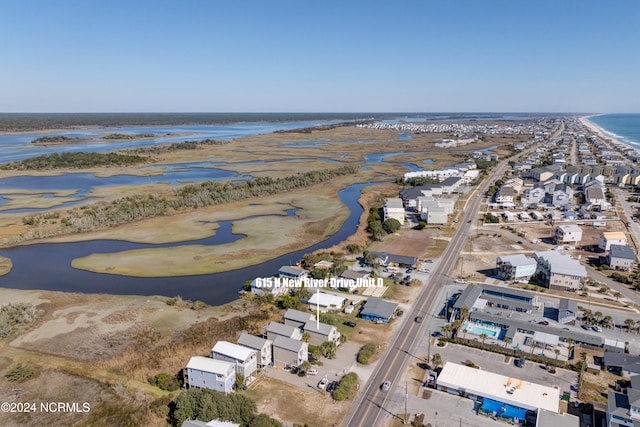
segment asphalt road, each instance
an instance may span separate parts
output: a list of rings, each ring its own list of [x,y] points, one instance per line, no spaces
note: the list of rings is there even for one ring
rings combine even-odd
[[[505,159],[496,168],[489,179],[484,180],[475,193],[467,203],[461,223],[456,231],[436,268],[431,273],[431,279],[428,284],[423,287],[411,311],[406,316],[405,322],[389,344],[386,352],[378,364],[377,368],[358,397],[352,409],[343,422],[343,426],[375,426],[388,411],[385,407],[385,403],[391,391],[382,391],[381,386],[384,381],[392,381],[392,389],[396,384],[408,362],[417,357],[414,352],[419,340],[415,338],[422,336],[424,324],[415,322],[417,316],[427,316],[433,314],[435,300],[440,287],[451,281],[450,276],[457,260],[468,239],[470,232],[471,224],[475,219],[483,198],[482,195],[495,178],[503,175],[508,164]]]

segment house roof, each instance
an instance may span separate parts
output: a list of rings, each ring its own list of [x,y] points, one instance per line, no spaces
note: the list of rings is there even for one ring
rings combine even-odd
[[[631,260],[635,260],[636,256],[632,248],[628,246],[624,245],[611,244],[610,249],[610,254],[611,258],[619,258]]]
[[[317,304],[323,307],[335,306],[339,307],[344,304],[346,298],[339,296],[331,294],[320,292],[315,292],[311,297],[308,302],[308,304],[313,305]]]
[[[626,235],[622,232],[604,232],[600,235],[605,239],[609,240],[620,239],[625,239],[626,241]]]
[[[562,253],[559,251],[551,251],[536,252],[535,255],[537,259],[541,259],[549,264],[551,273],[558,274],[582,277],[586,277],[587,275],[585,267],[576,260],[567,254]]]
[[[304,323],[311,319],[315,319],[315,315],[309,312],[305,312],[293,309],[288,309],[284,315],[284,319],[289,319],[298,322]]]
[[[554,412],[559,412],[559,389],[544,385],[534,383],[511,377],[450,362],[446,362],[437,380],[438,386],[445,386],[454,390],[464,389],[467,393],[474,394],[523,408],[533,410],[541,408]]]
[[[567,413],[556,413],[542,409],[540,409],[537,416],[536,427],[579,427],[580,423],[580,418],[574,415]]]
[[[527,257],[523,254],[516,254],[512,255],[501,256],[497,258],[498,262],[503,263],[509,263],[512,267],[523,266],[528,266],[537,264],[535,259]]]
[[[270,340],[263,338],[243,332],[240,336],[238,340],[238,344],[248,348],[255,349],[255,350],[262,349]]]
[[[341,274],[340,278],[352,279],[356,280],[358,279],[362,279],[366,278],[369,274],[369,273],[365,271],[346,270]]]
[[[556,227],[564,232],[562,233],[582,233],[582,229],[577,225],[573,224],[569,224],[567,225],[559,225]]]
[[[640,373],[640,356],[622,353],[605,351],[604,358],[604,363],[606,366],[617,367],[633,372]]]
[[[410,265],[412,266],[417,263],[417,258],[415,257],[404,256],[392,254],[386,252],[378,251],[370,251],[370,253],[384,261],[391,263]]]
[[[289,338],[281,336],[277,336],[274,340],[273,345],[275,347],[282,348],[291,351],[298,352],[307,344],[302,341]]]
[[[404,209],[404,205],[403,204],[402,199],[398,198],[388,198],[385,203],[385,207],[389,208],[400,209]]]
[[[385,318],[389,319],[395,312],[397,308],[398,304],[387,301],[377,297],[369,297],[361,311],[361,315],[367,315]]]
[[[212,349],[212,353],[216,353],[238,360],[244,361],[248,359],[252,354],[256,353],[256,351],[243,346],[225,341],[218,341]]]
[[[266,330],[269,334],[269,332],[278,335],[282,336],[291,337],[295,332],[295,330],[300,328],[289,325],[282,323],[272,321],[267,325]]]
[[[283,273],[296,276],[300,276],[305,274],[307,270],[296,267],[288,266],[283,266],[279,269],[279,273]]]
[[[602,187],[596,186],[591,186],[586,189],[586,195],[587,199],[604,199],[605,197]]]
[[[231,366],[235,371],[235,363],[226,361],[218,360],[208,357],[196,356],[192,356],[186,367],[189,369],[193,369],[206,372],[214,373],[220,375],[227,375]]]
[[[559,306],[559,310],[567,310],[572,312],[575,313],[578,311],[578,304],[576,300],[565,298],[561,299],[560,298]]]
[[[308,320],[303,327],[304,332],[313,332],[321,335],[328,336],[332,333],[332,331],[336,329],[335,326],[323,323],[319,323],[315,320]]]

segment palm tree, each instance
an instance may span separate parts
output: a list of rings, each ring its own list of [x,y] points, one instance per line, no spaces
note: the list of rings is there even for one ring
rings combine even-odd
[[[558,356],[560,352],[560,350],[556,347],[554,347],[554,352],[556,356],[556,361],[558,360]]]
[[[460,310],[460,315],[463,321],[467,320],[468,316],[469,316],[469,312],[468,308],[464,307],[463,306]]]
[[[451,325],[449,325],[447,324],[441,328],[442,333],[450,338],[451,338],[452,329]]]
[[[531,350],[530,354],[533,354],[534,351],[537,346],[536,342],[534,340],[531,345]]]
[[[440,354],[439,353],[435,353],[432,357],[432,359],[431,361],[434,367],[435,368],[436,368],[442,364],[442,359]]]
[[[625,319],[624,323],[630,333],[632,327],[635,326],[636,321],[634,319],[628,318],[626,319]]]
[[[603,317],[603,313],[598,311],[593,314],[595,315],[593,315],[596,322],[596,323],[600,323],[600,321]]]
[[[482,339],[482,343],[484,346],[486,338],[488,338],[488,335],[485,333],[484,333],[480,335],[480,338]]]
[[[510,342],[511,344],[511,339],[506,337],[505,337],[503,341],[504,341],[505,345],[505,349]]]
[[[619,298],[623,296],[622,295],[620,292],[616,292],[612,295],[616,298],[616,301],[619,301]]]
[[[601,322],[603,327],[608,328],[613,328],[613,318],[610,316],[608,315],[604,317]]]

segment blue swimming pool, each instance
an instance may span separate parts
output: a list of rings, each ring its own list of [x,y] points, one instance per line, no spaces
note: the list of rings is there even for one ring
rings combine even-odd
[[[463,328],[469,333],[480,336],[480,335],[485,334],[490,338],[497,338],[502,329],[491,327],[487,327],[479,325],[475,323],[469,322],[465,322]]]
[[[481,407],[482,412],[490,415],[494,413],[497,416],[505,418],[513,419],[517,419],[520,421],[524,421],[526,416],[527,410],[520,408],[507,404],[490,399],[484,398],[483,403]]]

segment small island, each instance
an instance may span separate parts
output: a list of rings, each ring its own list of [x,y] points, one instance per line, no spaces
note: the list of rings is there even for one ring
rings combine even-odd
[[[72,143],[85,142],[89,140],[87,138],[73,137],[69,137],[61,135],[56,136],[46,136],[35,139],[31,141],[32,144],[47,145],[62,145]]]
[[[11,271],[12,267],[12,263],[11,259],[3,257],[0,256],[0,276],[6,275],[7,274]]]
[[[153,138],[157,136],[152,133],[133,134],[111,133],[104,136],[103,138],[107,140],[130,140],[148,138]],[[169,135],[171,134],[166,134]]]

